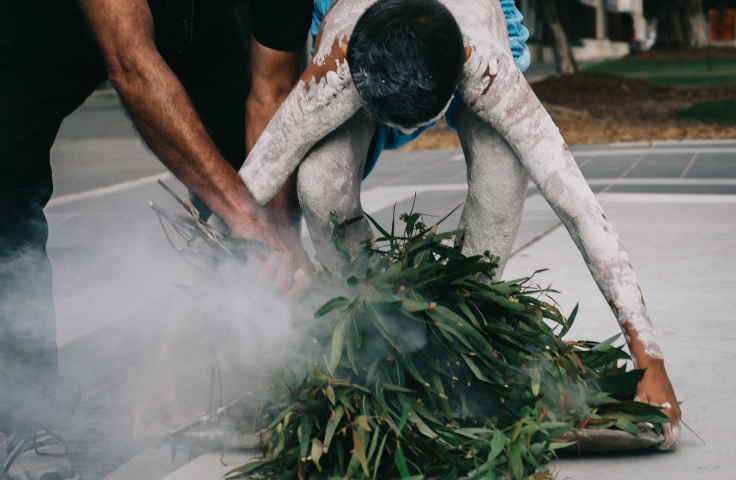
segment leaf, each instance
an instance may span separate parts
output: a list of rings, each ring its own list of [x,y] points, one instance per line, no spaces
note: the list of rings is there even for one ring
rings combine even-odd
[[[336,400],[334,390],[330,384],[326,388],[326,395],[328,399],[333,406],[336,405]]]
[[[325,454],[327,449],[328,450],[335,432],[344,414],[344,408],[338,406],[332,413],[330,418],[327,423],[324,440],[324,444]]]
[[[398,431],[400,432],[404,427],[408,418],[409,414],[411,411],[411,404],[407,403],[402,413],[398,426]]]
[[[408,478],[410,476],[408,467],[401,445],[397,443],[395,454],[395,464],[397,468],[402,479]]]
[[[360,463],[361,466],[366,477],[369,477],[370,475],[367,462],[367,456],[366,452],[367,448],[367,443],[366,438],[367,434],[366,430],[359,426],[353,429],[355,437],[354,453]],[[364,419],[366,417],[358,417]]]
[[[598,351],[603,349],[609,346],[619,338],[622,334],[619,333],[598,344],[591,349],[594,351]]]
[[[641,433],[639,429],[630,421],[620,416],[616,421],[615,426],[622,430],[637,436]]]
[[[341,358],[343,349],[348,319],[343,319],[338,322],[334,330],[332,340],[329,368],[330,373],[333,377]]]
[[[371,216],[364,212],[365,217],[374,225],[385,238],[389,238],[393,236],[390,234],[377,223]]]
[[[380,463],[388,436],[388,431],[384,436],[378,451],[374,465],[373,472],[374,470],[373,476],[373,480],[376,480],[379,469]],[[378,429],[376,433],[378,433]]]
[[[273,459],[278,458],[279,454],[284,450],[285,446],[284,423],[279,423],[274,431],[278,440],[277,447],[273,451],[271,457]]]
[[[298,435],[300,442],[300,456],[302,457],[302,461],[305,461],[309,451],[309,447],[311,439],[311,434],[313,423],[311,417],[308,415],[303,415],[302,418],[301,423],[298,429]]]
[[[495,430],[491,444],[491,449],[487,461],[490,462],[499,456],[503,451],[505,446],[506,438],[504,434],[500,430]]]
[[[402,301],[402,305],[405,310],[409,312],[414,312],[425,311],[429,309],[430,307],[429,303],[415,300],[406,299]]]
[[[256,461],[250,462],[240,467],[231,470],[223,476],[229,476],[234,473],[239,473],[244,476],[250,472],[270,462],[267,460],[265,461]]]
[[[384,383],[381,383],[381,387],[386,390],[391,391],[406,393],[416,393],[415,391],[401,386],[386,382],[382,382]]]
[[[599,387],[602,392],[613,395],[626,391],[634,391],[641,380],[645,372],[645,369],[638,369],[622,373],[607,375],[599,378],[597,381]]]
[[[311,454],[312,460],[318,470],[318,471],[322,472],[322,468],[319,463],[319,461],[323,453],[323,446],[322,442],[317,438],[313,438],[312,443]]]
[[[521,456],[521,447],[519,438],[518,438],[510,444],[508,448],[507,453],[509,461],[509,467],[511,471],[516,479],[520,480],[524,478],[524,468]]]
[[[476,377],[478,379],[485,382],[490,382],[481,371],[475,363],[471,358],[463,354],[462,357],[465,362]]]
[[[576,445],[576,442],[551,442],[548,448],[548,450],[554,452],[555,450],[562,449],[575,445]]]
[[[313,374],[316,380],[320,381],[324,381],[327,380],[327,376],[322,372],[318,369],[315,368],[313,371]]]
[[[314,313],[314,318],[319,318],[336,309],[344,307],[350,305],[351,301],[345,297],[340,296],[331,299],[324,304]]]
[[[368,418],[364,415],[359,415],[356,419],[357,424],[364,430],[369,432],[372,431],[372,430],[368,422]]]
[[[541,373],[538,367],[535,367],[531,377],[531,389],[532,393],[535,397],[539,395],[539,393],[541,382]]]
[[[562,328],[562,329],[559,334],[560,338],[564,337],[569,331],[572,327],[576,317],[578,310],[579,305],[577,303],[576,305],[568,318],[566,322],[566,326]]]

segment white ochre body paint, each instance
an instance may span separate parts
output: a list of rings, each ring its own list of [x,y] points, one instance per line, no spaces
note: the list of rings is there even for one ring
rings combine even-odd
[[[505,19],[498,0],[441,0],[454,15],[462,31],[465,43],[472,51],[458,88],[467,106],[459,108],[455,118],[468,165],[468,200],[460,223],[467,228],[465,251],[475,255],[487,249],[502,257],[502,269],[507,259],[519,226],[527,180],[531,178],[559,217],[580,250],[591,273],[621,326],[634,331],[649,357],[658,359],[662,357],[633,268],[618,236],[583,177],[559,131],[515,64],[509,48]],[[376,126],[358,119],[348,122],[360,110],[360,98],[352,82],[347,63],[335,64],[334,72],[319,80],[300,81],[261,136],[239,173],[259,203],[267,204],[316,144],[329,135],[331,140],[319,143],[309,156],[311,177],[300,171],[299,182],[306,183],[300,196],[312,236],[330,235],[326,217],[332,208],[345,216],[360,213],[359,182],[369,141],[350,141],[351,130],[340,127],[347,123],[357,125],[362,139],[366,130]],[[324,66],[334,44],[344,42],[360,16],[375,0],[340,0],[325,17],[313,63]],[[320,175],[320,161],[328,171]],[[336,161],[339,155],[356,157]],[[330,245],[315,238],[315,245]],[[363,224],[359,230],[369,236]]]

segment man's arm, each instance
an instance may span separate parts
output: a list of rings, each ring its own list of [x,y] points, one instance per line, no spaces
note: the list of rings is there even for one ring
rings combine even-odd
[[[242,181],[219,153],[198,117],[183,87],[155,48],[151,13],[145,0],[79,0],[103,53],[110,81],[119,93],[129,115],[149,147],[175,175],[229,226],[234,235],[260,240],[280,249],[281,244],[271,231],[264,213],[255,202]]]
[[[465,67],[460,89],[464,99],[474,112],[503,135],[528,171],[538,188],[565,226],[581,252],[591,273],[625,333],[630,349],[638,367],[648,369],[637,391],[640,399],[663,406],[670,417],[677,420],[681,413],[672,387],[665,370],[663,356],[655,336],[636,276],[613,225],[607,220],[600,205],[584,179],[559,131],[515,64],[508,49],[505,31],[500,24],[504,17],[500,9],[486,12],[486,18],[475,9],[472,13],[457,7],[455,16],[466,33],[477,34],[470,39],[473,50]],[[670,427],[666,447],[672,447],[679,433]]]

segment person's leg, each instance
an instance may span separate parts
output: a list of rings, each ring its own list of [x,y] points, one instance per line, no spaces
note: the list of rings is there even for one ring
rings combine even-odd
[[[182,54],[173,53],[163,45],[159,45],[165,59],[188,93],[199,116],[218,149],[225,159],[237,170],[241,167],[245,159],[245,103],[250,87],[250,71],[248,47],[236,9],[217,9],[213,12],[209,23],[199,36],[195,37],[191,50]],[[194,203],[204,218],[208,217],[211,212],[198,199],[193,198]]]
[[[529,176],[511,148],[501,135],[463,104],[455,111],[453,119],[457,129],[466,159],[468,171],[468,194],[460,224],[466,231],[463,253],[467,255],[482,255],[487,249],[492,254],[500,257],[499,267],[496,273],[496,278],[501,278],[520,225]]]
[[[336,212],[339,221],[363,216],[363,211],[360,201],[361,182],[366,159],[376,128],[376,123],[367,118],[363,111],[359,111],[347,122],[316,145],[299,165],[297,186],[300,203],[314,247],[320,260],[332,264],[335,258],[336,250],[332,242],[329,218],[332,211]],[[348,244],[357,248],[360,243],[372,237],[373,233],[367,220],[363,218],[348,228],[346,239]]]
[[[51,265],[46,253],[48,229],[43,210],[52,193],[50,150],[63,118],[74,110],[104,77],[104,65],[75,68],[66,61],[55,65],[47,63],[49,52],[44,50],[42,58],[33,49],[24,52],[24,45],[39,46],[42,40],[25,29],[26,19],[8,1],[0,3],[0,429],[26,429],[53,423],[59,415],[70,414],[76,406],[75,402],[78,392],[76,382],[62,382],[57,371],[57,353]]]

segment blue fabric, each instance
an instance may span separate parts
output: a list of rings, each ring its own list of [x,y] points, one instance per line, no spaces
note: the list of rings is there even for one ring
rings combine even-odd
[[[500,0],[501,5],[506,21],[509,37],[510,47],[517,67],[523,72],[527,70],[530,64],[530,52],[526,44],[529,37],[529,31],[522,23],[523,17],[517,8],[513,0]],[[383,124],[379,124],[368,153],[363,175],[364,180],[374,167],[383,150],[391,150],[400,148],[414,140],[423,132],[438,122],[420,128],[410,134],[406,134],[397,128],[387,126]],[[312,35],[312,46],[311,53],[314,54],[314,44],[322,22],[334,0],[315,0],[310,34]],[[456,92],[445,116],[448,126],[453,131],[457,131],[452,119],[454,112],[463,101],[460,94]]]

